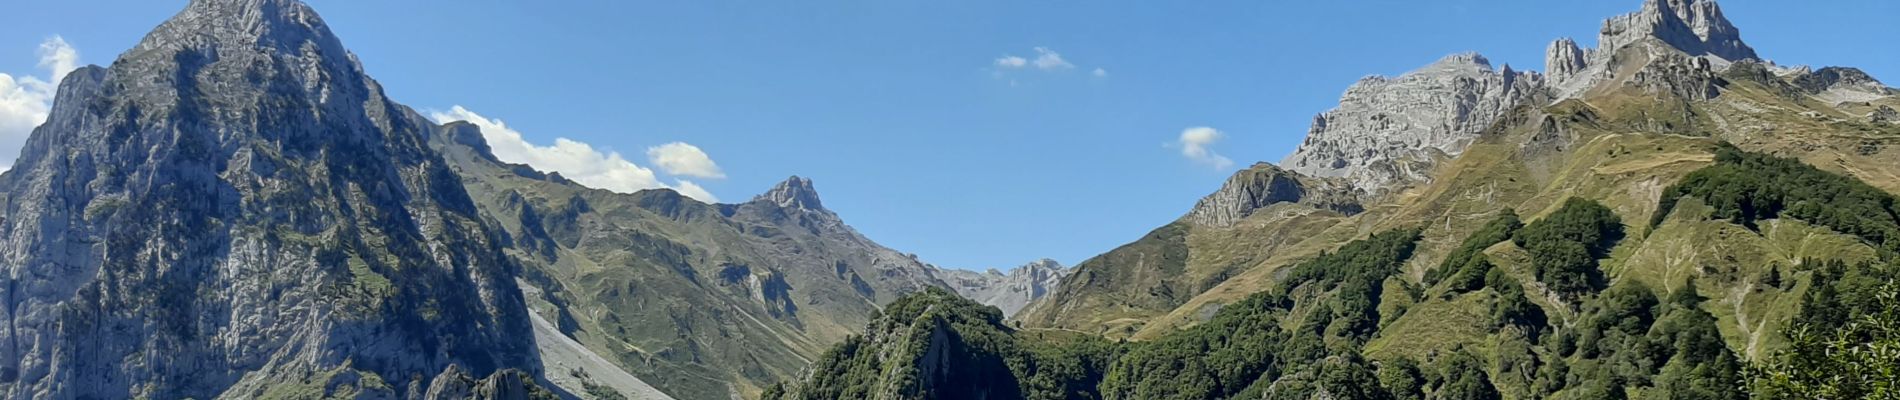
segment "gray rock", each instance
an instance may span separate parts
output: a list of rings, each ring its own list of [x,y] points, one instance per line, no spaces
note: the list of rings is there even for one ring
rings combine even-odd
[[[1552,43],[1547,50],[1545,73],[1549,82],[1562,82],[1582,71],[1587,67],[1587,60],[1588,54],[1573,40],[1569,38],[1560,38]]]
[[[1358,192],[1350,186],[1333,179],[1312,178],[1265,163],[1258,163],[1251,167],[1236,173],[1226,181],[1222,188],[1200,200],[1184,218],[1189,223],[1210,227],[1228,227],[1236,224],[1258,210],[1277,203],[1301,203],[1350,215],[1363,211]]]
[[[1547,49],[1545,64],[1547,75],[1513,71],[1507,66],[1496,71],[1481,57],[1474,54],[1455,55],[1397,78],[1367,77],[1350,87],[1338,107],[1317,117],[1304,143],[1280,165],[1309,176],[1342,179],[1374,198],[1400,187],[1425,181],[1440,160],[1456,156],[1483,131],[1514,107],[1577,97],[1592,89],[1629,86],[1651,93],[1667,94],[1690,100],[1706,100],[1719,95],[1725,83],[1719,75],[1733,62],[1759,60],[1754,50],[1749,47],[1713,0],[1647,0],[1640,11],[1605,20],[1595,49],[1585,49],[1569,38],[1555,40]],[[1859,98],[1853,91],[1836,91],[1844,98]]]
[[[1808,94],[1834,105],[1850,102],[1865,102],[1893,96],[1898,93],[1859,69],[1848,67],[1826,67],[1818,70],[1809,71],[1803,70],[1790,76],[1790,82]]]
[[[1511,108],[1542,98],[1542,75],[1530,72],[1517,72],[1508,67],[1494,70],[1487,59],[1473,52],[1446,57],[1421,69],[1392,78],[1374,76],[1361,79],[1345,92],[1336,108],[1316,117],[1304,143],[1280,164],[1284,168],[1314,177],[1339,178],[1375,197],[1399,186],[1426,180],[1436,161],[1459,154],[1475,137]]]
[[[1895,124],[1900,124],[1900,112],[1889,106],[1880,106],[1874,111],[1870,113],[1868,117],[1870,121],[1874,123]]]
[[[825,210],[810,179],[793,176],[788,179],[776,185],[768,191],[756,197],[755,202],[762,201],[785,208],[816,211]]]
[[[1031,302],[1046,296],[1059,285],[1061,279],[1067,276],[1071,270],[1052,259],[1042,259],[1003,272],[993,269],[981,273],[972,271],[948,269],[939,270],[940,276],[961,296],[983,304],[998,307],[1006,318],[1014,315]]]
[[[1736,61],[1761,61],[1755,51],[1741,40],[1739,30],[1724,17],[1719,6],[1712,0],[1646,0],[1640,11],[1611,18],[1603,23],[1596,48],[1585,50],[1584,64],[1580,71],[1566,65],[1562,74],[1553,72],[1550,84],[1558,98],[1574,98],[1591,89],[1616,85],[1629,85],[1654,93],[1670,93],[1692,100],[1704,100],[1717,95],[1721,83],[1713,77]],[[1567,50],[1554,42],[1546,59],[1568,59]]]
[[[1655,40],[1692,56],[1712,56],[1727,61],[1758,60],[1756,52],[1741,40],[1739,30],[1727,20],[1714,0],[1646,0],[1640,11],[1611,18],[1604,23],[1599,38],[1599,49],[1618,49],[1641,42]]]
[[[312,10],[293,0],[195,0],[107,68],[83,68],[64,79],[50,119],[35,131],[11,172],[0,176],[0,192],[8,193],[0,226],[0,321],[0,398],[250,398],[272,393],[391,399],[430,384],[421,378],[453,366],[484,374],[510,367],[535,370],[531,327],[513,277],[518,267],[500,252],[497,232],[483,223],[453,172],[427,146],[433,124],[389,99]]]

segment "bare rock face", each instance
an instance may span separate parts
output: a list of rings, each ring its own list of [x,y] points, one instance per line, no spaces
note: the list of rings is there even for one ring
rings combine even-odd
[[[388,99],[310,7],[293,0],[195,0],[107,68],[88,67],[64,80],[49,120],[32,134],[21,157],[0,180],[5,219],[0,230],[0,398],[248,398],[290,394],[392,398],[430,384],[426,378],[453,365],[483,376],[505,368],[537,369],[522,296],[513,281],[518,268],[500,251],[499,234],[483,222],[456,176],[427,145],[434,124]]]
[[[1042,259],[1003,272],[992,269],[981,273],[962,270],[940,270],[943,277],[959,295],[986,305],[998,307],[1006,318],[1014,315],[1031,302],[1046,296],[1059,286],[1060,280],[1068,275],[1070,269],[1051,259]]]
[[[1587,67],[1587,60],[1588,54],[1573,40],[1569,38],[1560,38],[1552,43],[1547,50],[1546,61],[1546,72],[1547,80],[1551,82],[1562,82],[1582,71]]]
[[[1653,93],[1669,93],[1691,100],[1705,100],[1718,94],[1721,82],[1713,77],[1733,63],[1741,61],[1760,61],[1755,51],[1741,40],[1739,30],[1727,20],[1714,0],[1647,0],[1639,11],[1611,18],[1603,23],[1596,48],[1584,50],[1581,66],[1576,63],[1574,43],[1568,39],[1559,39],[1547,53],[1547,67],[1551,72],[1550,84],[1559,98],[1574,98],[1591,89],[1631,86]]]
[[[754,201],[765,201],[780,207],[815,211],[824,209],[810,179],[792,176],[788,180],[781,182],[768,191],[758,196]]]
[[[1281,163],[1284,168],[1314,177],[1340,178],[1373,198],[1412,183],[1426,181],[1439,160],[1457,156],[1478,134],[1515,106],[1577,97],[1591,90],[1612,90],[1625,87],[1692,100],[1705,100],[1718,96],[1726,83],[1720,75],[1729,65],[1741,61],[1759,61],[1755,51],[1741,40],[1739,30],[1729,23],[1713,0],[1647,0],[1639,11],[1605,20],[1595,48],[1583,48],[1570,38],[1557,39],[1546,49],[1545,75],[1513,71],[1509,66],[1494,70],[1483,57],[1472,54],[1453,55],[1421,69],[1394,78],[1368,77],[1351,86],[1336,107],[1316,118],[1304,143]],[[1868,89],[1844,89],[1830,92],[1843,99],[1866,98]]]
[[[1233,226],[1257,210],[1278,203],[1301,203],[1350,215],[1363,211],[1359,198],[1359,193],[1350,186],[1333,179],[1310,178],[1266,163],[1259,163],[1230,177],[1221,189],[1201,199],[1184,219],[1189,223],[1210,227],[1226,227]]]
[[[1880,106],[1874,111],[1870,113],[1868,117],[1870,121],[1874,123],[1895,124],[1900,124],[1900,112],[1889,106]]]
[[[1302,145],[1282,162],[1280,166],[1309,176],[1341,179],[1375,197],[1403,184],[1424,181],[1438,159],[1457,155],[1484,129],[1513,107],[1542,98],[1542,75],[1515,71],[1508,66],[1495,70],[1483,56],[1468,53],[1450,56],[1418,70],[1393,78],[1375,76],[1363,78],[1346,91],[1338,107],[1317,117]]]
[[[1796,73],[1790,82],[1809,94],[1835,105],[1848,102],[1863,102],[1893,96],[1899,93],[1859,69],[1850,67],[1826,67],[1818,70]]]
[[[1711,56],[1728,61],[1754,60],[1758,58],[1754,50],[1740,40],[1739,30],[1727,20],[1714,0],[1647,0],[1640,11],[1611,18],[1604,23],[1599,38],[1599,49],[1617,49],[1641,42],[1654,40],[1692,56]]]

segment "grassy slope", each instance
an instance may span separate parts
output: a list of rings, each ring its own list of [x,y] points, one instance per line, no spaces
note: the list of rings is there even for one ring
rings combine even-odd
[[[916,262],[895,254],[857,252],[864,243],[841,244],[836,236],[820,236],[828,227],[796,215],[783,219],[776,209],[741,207],[731,210],[686,199],[668,190],[623,194],[585,188],[570,184],[521,176],[500,166],[478,160],[469,149],[457,146],[443,152],[457,164],[473,199],[518,243],[508,250],[527,267],[528,282],[548,295],[530,299],[530,305],[582,344],[671,395],[681,398],[755,397],[764,386],[794,376],[826,348],[862,327],[881,304],[909,291],[884,274],[883,268],[899,268]],[[532,208],[546,234],[535,233],[518,214],[524,205]],[[780,278],[787,287],[780,297],[768,298],[761,285]],[[549,251],[519,243],[540,242]],[[726,276],[740,266],[749,273]]]
[[[1034,303],[1016,318],[1029,326],[1098,333],[1114,338],[1127,337],[1143,329],[1148,321],[1169,310],[1177,309],[1188,299],[1259,265],[1294,254],[1311,255],[1315,250],[1301,247],[1348,217],[1306,205],[1281,203],[1259,210],[1238,225],[1224,229],[1210,229],[1179,222],[1159,229],[1134,242],[1079,264],[1074,275],[1048,299]]]
[[[1900,192],[1900,154],[1890,150],[1900,129],[1861,122],[1852,115],[1811,100],[1774,96],[1770,88],[1758,82],[1732,81],[1724,95],[1710,102],[1680,102],[1629,91],[1600,93],[1588,101],[1567,101],[1547,107],[1522,109],[1453,161],[1442,165],[1434,182],[1409,189],[1365,213],[1348,218],[1301,243],[1280,246],[1281,251],[1151,321],[1134,337],[1146,340],[1201,321],[1212,309],[1268,287],[1279,268],[1373,231],[1411,225],[1425,226],[1425,239],[1407,271],[1414,281],[1503,204],[1534,220],[1572,196],[1588,198],[1609,206],[1628,221],[1648,221],[1661,190],[1688,173],[1713,162],[1710,146],[1718,140],[1732,140],[1745,149],[1794,156],[1823,169],[1859,178],[1890,192]],[[1721,319],[1722,330],[1732,346],[1749,356],[1760,356],[1782,339],[1770,333],[1790,315],[1804,282],[1784,290],[1759,285],[1763,262],[1791,265],[1806,257],[1858,260],[1873,257],[1871,248],[1852,237],[1791,220],[1770,221],[1758,234],[1736,225],[1689,216],[1672,217],[1654,232],[1639,223],[1603,265],[1617,279],[1637,279],[1665,289],[1696,275],[1700,291],[1712,299],[1705,308]],[[1425,298],[1367,347],[1374,358],[1397,350],[1391,343],[1425,343],[1419,348],[1442,349],[1489,342],[1482,329],[1481,292],[1449,299]],[[1568,311],[1539,293],[1517,261],[1501,259],[1522,252],[1507,244],[1493,249],[1494,262],[1515,272],[1540,304],[1558,321]],[[1829,112],[1822,118],[1802,114],[1815,108]],[[1232,248],[1240,243],[1208,244]]]

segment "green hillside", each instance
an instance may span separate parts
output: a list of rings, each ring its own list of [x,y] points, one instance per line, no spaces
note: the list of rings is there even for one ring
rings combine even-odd
[[[1624,203],[1622,210],[1656,210],[1636,215],[1586,198],[1570,196],[1526,222],[1507,210],[1477,223],[1414,280],[1406,267],[1421,262],[1427,229],[1389,229],[1304,258],[1273,275],[1271,286],[1223,306],[1201,322],[1140,341],[1050,343],[1007,324],[943,293],[902,299],[864,335],[833,349],[801,380],[786,383],[785,398],[1100,398],[1109,399],[1334,398],[1361,399],[1584,399],[1884,398],[1893,394],[1894,370],[1866,365],[1894,365],[1894,275],[1887,240],[1895,197],[1854,179],[1782,158],[1717,144],[1706,147],[1716,157],[1660,191],[1649,206]],[[1055,378],[1039,376],[1036,348],[1063,348],[1085,343],[1079,365]],[[1055,382],[1068,390],[1061,396],[1027,382]],[[989,383],[979,387],[930,388],[951,381]],[[913,311],[966,310],[925,317]],[[931,361],[938,354],[962,354],[962,359]],[[941,330],[954,340],[922,338]]]

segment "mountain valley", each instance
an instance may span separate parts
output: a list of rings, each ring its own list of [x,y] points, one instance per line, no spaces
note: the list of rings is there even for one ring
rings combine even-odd
[[[1400,76],[1354,81],[1283,161],[1243,167],[1170,223],[1073,266],[1042,258],[1005,271],[944,268],[875,242],[824,205],[813,180],[794,175],[745,202],[713,205],[669,189],[611,192],[498,157],[481,126],[430,119],[391,98],[309,5],[295,0],[194,0],[109,65],[79,67],[60,81],[53,107],[10,169],[0,171],[0,300],[0,398],[746,399],[1302,399],[1895,398],[1900,379],[1887,365],[1900,365],[1900,266],[1900,93],[1854,67],[1783,67],[1755,53],[1713,0],[1643,0],[1639,11],[1605,19],[1593,49],[1566,37],[1549,43],[1542,72],[1497,65],[1478,53],[1453,54]]]

